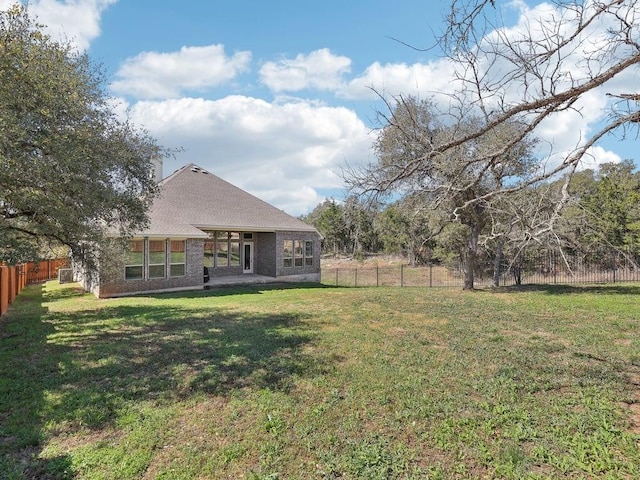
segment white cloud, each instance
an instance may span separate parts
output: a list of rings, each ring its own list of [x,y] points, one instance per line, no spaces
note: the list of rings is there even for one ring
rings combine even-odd
[[[622,160],[620,156],[616,153],[599,146],[594,147],[589,149],[582,159],[579,166],[581,170],[584,169],[592,169],[597,170],[603,163],[620,163]]]
[[[193,162],[221,177],[294,215],[308,212],[323,199],[327,190],[339,190],[343,188],[342,169],[347,163],[354,165],[369,161],[371,139],[369,130],[352,110],[341,107],[334,108],[303,101],[280,103],[270,103],[260,99],[242,96],[231,96],[218,100],[185,98],[162,101],[143,101],[131,106],[132,122],[144,127],[164,146],[185,148],[175,159],[165,159],[165,176],[186,163]]]
[[[117,79],[110,86],[113,91],[119,94],[127,94],[146,99],[155,98],[175,98],[179,96],[186,90],[202,90],[223,84],[235,78],[238,74],[247,70],[251,60],[251,53],[247,51],[237,52],[231,56],[225,55],[224,45],[212,45],[201,47],[183,47],[177,52],[166,53],[150,52],[144,52],[125,61],[116,74]]]
[[[338,95],[343,98],[360,100],[375,99],[380,95],[389,95],[393,96],[404,95],[429,96],[437,92],[444,92],[451,91],[452,87],[451,83],[453,71],[452,65],[448,61],[443,60],[425,64],[418,63],[409,65],[403,63],[387,64],[383,65],[377,62],[369,66],[364,73],[351,81],[341,89]]]
[[[282,59],[277,62],[266,62],[260,69],[261,82],[272,90],[277,92],[288,91],[292,92],[312,88],[323,90],[337,90],[342,84],[344,75],[350,71],[351,60],[347,57],[335,55],[327,48],[314,51],[307,55],[299,54],[293,59]]]
[[[592,91],[586,93],[572,108],[551,115],[542,122],[535,133],[552,147],[553,152],[570,152],[583,143],[594,130],[602,119],[607,103],[607,97],[599,91]]]
[[[62,2],[54,0],[30,0],[28,4],[28,10],[39,22],[47,27],[47,32],[56,40],[68,40],[80,51],[86,50],[93,39],[97,38],[101,33],[100,24],[101,14],[110,6],[114,4],[119,0],[66,0]],[[15,4],[15,1],[9,2],[4,1],[5,4]]]

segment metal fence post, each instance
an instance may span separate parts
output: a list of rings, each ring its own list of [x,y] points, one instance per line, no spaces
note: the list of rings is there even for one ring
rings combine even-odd
[[[376,287],[379,287],[379,267],[377,263],[376,266]]]
[[[401,287],[405,286],[404,285],[404,264],[401,264]]]
[[[429,287],[432,288],[433,286],[433,264],[430,263],[429,266]]]
[[[356,266],[355,273],[354,282],[354,286],[357,287],[358,285],[358,269]]]

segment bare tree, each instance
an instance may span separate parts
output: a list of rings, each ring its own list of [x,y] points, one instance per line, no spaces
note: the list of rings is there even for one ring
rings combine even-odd
[[[499,198],[491,193],[504,187],[504,183],[512,178],[527,178],[534,163],[530,153],[535,141],[523,138],[516,145],[511,145],[511,137],[520,137],[520,132],[528,126],[512,121],[506,122],[475,137],[469,137],[469,133],[478,130],[485,121],[479,117],[470,117],[450,125],[443,123],[440,114],[431,102],[419,100],[413,97],[400,97],[388,117],[375,145],[379,162],[356,172],[352,172],[347,180],[355,190],[376,195],[383,195],[395,191],[400,191],[406,194],[417,194],[429,199],[430,207],[448,213],[450,221],[458,222],[467,227],[466,250],[464,255],[465,289],[473,289],[480,235],[487,226]],[[443,152],[439,151],[440,145],[452,145]],[[458,143],[457,138],[469,138],[465,143]]]
[[[640,120],[638,105],[640,94],[623,90],[624,80],[635,74],[640,58],[640,4],[636,1],[604,0],[557,0],[546,4],[546,14],[512,28],[506,28],[494,0],[453,0],[445,31],[439,42],[454,71],[449,92],[438,92],[430,103],[400,96],[387,102],[388,112],[382,115],[384,125],[377,144],[379,161],[358,171],[349,172],[347,181],[354,190],[373,194],[426,190],[439,193],[438,207],[449,208],[453,218],[468,226],[470,234],[467,258],[472,264],[480,234],[496,218],[495,211],[505,211],[505,197],[564,174],[565,182],[551,212],[518,221],[529,230],[523,236],[534,239],[553,232],[553,227],[569,197],[568,187],[572,174],[597,143],[608,134],[615,133],[625,136]],[[598,96],[610,99],[602,114],[604,121],[595,131],[580,131],[580,138],[571,149],[561,149],[551,143],[536,150],[535,169],[528,160],[533,138],[560,115],[571,113],[582,116],[588,99]],[[467,266],[465,288],[473,288],[473,274]]]
[[[640,94],[623,90],[625,78],[637,75],[637,66],[640,61],[640,40],[639,36],[640,4],[636,1],[607,0],[603,1],[555,0],[546,17],[540,17],[517,30],[505,28],[499,21],[494,0],[453,0],[446,31],[440,41],[446,55],[457,65],[455,81],[460,87],[452,96],[457,105],[459,118],[470,111],[481,110],[488,120],[484,127],[470,134],[472,138],[513,119],[524,120],[529,126],[520,133],[523,137],[536,132],[543,124],[561,113],[571,110],[581,115],[581,105],[589,95],[605,92],[613,102],[608,105],[600,128],[593,132],[581,131],[581,142],[570,152],[556,152],[552,146],[546,157],[541,157],[541,168],[537,175],[491,194],[496,195],[522,188],[560,173],[567,173],[563,200],[568,198],[567,189],[572,173],[592,147],[608,134],[617,133],[625,137],[640,119],[638,104]]]

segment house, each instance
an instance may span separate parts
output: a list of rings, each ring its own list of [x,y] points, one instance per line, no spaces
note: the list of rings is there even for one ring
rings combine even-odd
[[[212,285],[243,283],[251,279],[263,282],[320,282],[320,236],[316,229],[229,183],[193,163],[178,170],[159,183],[160,194],[154,201],[149,213],[150,221],[148,228],[134,235],[129,242],[125,257],[114,269],[114,258],[101,258],[98,279],[90,289],[100,297],[122,296],[131,294],[191,290],[199,290]]]

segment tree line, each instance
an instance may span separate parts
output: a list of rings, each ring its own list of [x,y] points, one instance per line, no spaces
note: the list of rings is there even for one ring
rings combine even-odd
[[[524,189],[512,197],[501,211],[486,209],[484,219],[478,218],[477,258],[479,266],[494,262],[496,274],[504,264],[516,267],[525,254],[554,250],[594,260],[605,252],[616,251],[635,261],[640,257],[640,175],[631,159],[618,163],[606,163],[596,170],[586,169],[573,173],[565,193],[565,177]],[[437,201],[434,195],[412,193],[398,198],[385,204],[354,195],[349,196],[344,200],[328,199],[320,203],[310,213],[300,218],[318,229],[323,237],[323,255],[343,255],[358,259],[370,254],[382,253],[403,256],[411,266],[438,263],[447,265],[464,264],[470,241],[475,234],[464,217],[456,215]],[[564,194],[568,194],[564,208],[555,220],[552,228],[535,237],[530,234],[532,224],[542,224],[555,214],[557,202]]]

